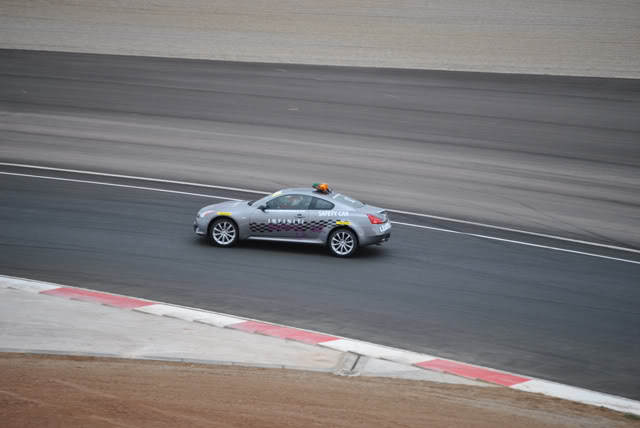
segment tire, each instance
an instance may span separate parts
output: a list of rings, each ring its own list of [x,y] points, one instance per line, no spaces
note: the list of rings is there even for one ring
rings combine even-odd
[[[327,244],[330,252],[334,257],[345,258],[352,257],[357,251],[359,246],[357,236],[351,229],[341,228],[330,233]]]
[[[239,230],[237,225],[234,221],[227,217],[221,217],[214,220],[209,228],[208,239],[212,245],[220,247],[231,247],[237,244],[239,237]]]

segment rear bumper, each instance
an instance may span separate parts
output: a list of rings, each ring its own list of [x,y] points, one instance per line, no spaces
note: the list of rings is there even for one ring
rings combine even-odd
[[[388,241],[390,238],[391,234],[392,233],[388,232],[384,234],[365,237],[365,238],[360,240],[360,245],[363,246],[374,245],[378,245]]]
[[[362,234],[359,233],[359,244],[362,246],[381,244],[388,241],[390,238],[392,226],[390,222],[388,221],[383,224],[371,224],[366,226],[361,229]]]

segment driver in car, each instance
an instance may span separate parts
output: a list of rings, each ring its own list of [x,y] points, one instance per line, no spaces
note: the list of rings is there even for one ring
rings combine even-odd
[[[300,195],[289,195],[284,197],[282,202],[279,205],[279,209],[299,210],[303,209],[304,202],[304,198]]]

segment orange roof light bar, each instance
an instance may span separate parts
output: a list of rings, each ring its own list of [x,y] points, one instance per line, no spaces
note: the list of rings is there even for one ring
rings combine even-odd
[[[316,189],[318,191],[324,193],[329,193],[330,191],[327,183],[313,183],[312,187]]]

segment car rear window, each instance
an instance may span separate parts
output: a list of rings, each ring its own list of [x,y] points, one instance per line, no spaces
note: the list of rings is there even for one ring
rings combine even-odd
[[[334,199],[355,209],[364,207],[366,205],[361,202],[352,198],[346,196],[341,194],[337,194],[331,197]]]
[[[314,197],[310,207],[311,210],[331,210],[336,206],[332,203],[328,201],[318,198]]]

